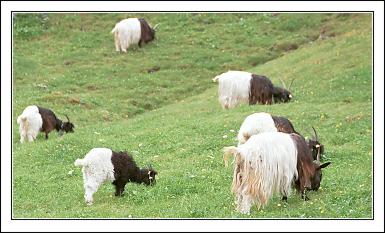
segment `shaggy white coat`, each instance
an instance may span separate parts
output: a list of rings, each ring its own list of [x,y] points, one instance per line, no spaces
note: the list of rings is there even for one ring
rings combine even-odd
[[[117,23],[111,32],[112,33],[114,33],[115,44],[116,50],[117,52],[121,51],[126,52],[130,45],[139,43],[141,36],[141,28],[140,21],[136,18],[129,18],[121,21]]]
[[[293,179],[297,179],[298,175],[296,167],[297,161],[297,152],[296,147],[289,134],[278,132],[267,132],[251,136],[247,142],[237,147],[224,147],[224,160],[227,165],[227,155],[235,155],[235,164],[232,188],[232,192],[236,194],[237,210],[242,213],[250,213],[250,209],[253,203],[259,208],[265,206],[274,193],[278,192],[285,196],[289,196],[291,184]]]
[[[33,105],[26,107],[22,113],[17,119],[17,123],[19,124],[20,142],[23,143],[27,140],[31,142],[35,140],[41,128],[42,128],[43,122],[42,118],[40,114],[37,106]]]
[[[84,198],[87,205],[91,205],[93,202],[93,195],[98,189],[105,181],[111,181],[111,182],[115,180],[114,173],[114,167],[111,160],[112,154],[112,150],[107,148],[94,148],[86,154],[86,156],[82,159],[77,159],[74,164],[77,166],[82,166],[83,180],[85,193]]]
[[[270,114],[263,112],[259,113],[255,113],[250,115],[246,117],[241,126],[237,137],[239,143],[238,145],[244,144],[252,135],[259,134],[265,132],[277,132],[277,127],[276,129],[274,121],[272,118]]]
[[[241,71],[228,71],[228,72],[221,74],[217,76],[213,79],[214,82],[219,81],[218,94],[219,101],[221,104],[222,108],[227,109],[233,108],[237,106],[242,103],[249,103],[250,81],[252,77],[252,73]]]

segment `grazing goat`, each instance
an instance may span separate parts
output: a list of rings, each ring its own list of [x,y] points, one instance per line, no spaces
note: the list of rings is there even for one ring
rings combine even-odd
[[[237,136],[238,140],[238,145],[243,144],[253,135],[265,132],[273,132],[294,133],[299,134],[294,128],[292,123],[286,118],[273,115],[263,112],[252,114],[246,117],[241,126]],[[324,145],[319,142],[317,134],[313,126],[314,135],[307,142],[309,149],[311,149],[314,160],[320,161],[320,157],[324,152]]]
[[[295,188],[301,193],[303,200],[308,200],[306,194],[306,190],[318,190],[322,177],[321,169],[329,165],[331,162],[320,165],[318,161],[313,162],[310,151],[303,137],[297,134],[289,134],[278,132],[267,132],[251,136],[247,142],[237,147],[224,147],[224,160],[227,167],[227,157],[231,155],[235,156],[235,163],[232,187],[232,192],[236,194],[237,206],[237,210],[242,213],[249,213],[252,204],[255,203],[258,208],[265,206],[273,194],[277,192],[281,193],[283,197],[282,199],[286,201],[290,193],[290,187],[294,180]]]
[[[68,121],[64,122],[57,118],[52,110],[33,105],[32,105],[25,108],[23,112],[17,119],[17,123],[19,124],[20,142],[23,143],[27,138],[29,142],[34,141],[40,131],[45,133],[45,138],[48,139],[48,135],[51,131],[55,129],[61,134],[63,131],[67,133],[69,132],[73,132],[74,126],[69,119],[67,115],[66,117]]]
[[[114,33],[115,47],[117,52],[121,51],[126,52],[130,45],[134,44],[138,44],[141,48],[143,43],[147,43],[155,39],[155,31],[158,24],[151,28],[149,24],[143,19],[133,18],[129,18],[121,21],[116,24],[111,33]]]
[[[151,168],[140,169],[134,161],[131,155],[127,154],[127,152],[115,152],[107,148],[94,148],[86,154],[86,156],[82,159],[77,159],[74,164],[77,166],[82,166],[83,177],[85,193],[84,197],[87,205],[92,205],[93,201],[93,195],[98,189],[100,185],[107,181],[111,181],[114,186],[115,184],[115,196],[122,196],[123,194],[126,183],[130,182],[143,183],[147,185],[152,185],[156,183],[155,176],[157,172]]]
[[[267,77],[247,72],[241,71],[229,71],[217,76],[213,80],[214,82],[218,81],[219,83],[218,91],[219,101],[224,109],[228,109],[233,108],[237,106],[241,103],[248,103],[249,105],[253,105],[257,103],[264,104],[272,104],[276,102],[289,102],[292,98],[291,92],[283,88],[274,86],[270,80]],[[291,87],[291,83],[289,88]]]

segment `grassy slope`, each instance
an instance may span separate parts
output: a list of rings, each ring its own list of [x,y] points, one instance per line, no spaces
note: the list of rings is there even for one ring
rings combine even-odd
[[[117,54],[114,47],[113,36],[110,32],[117,21],[126,17],[135,16],[131,14],[48,14],[48,20],[37,16],[20,17],[15,19],[14,68],[15,105],[14,117],[28,104],[37,103],[57,110],[60,117],[67,112],[82,127],[89,124],[88,119],[95,121],[111,121],[124,119],[201,93],[211,86],[211,77],[229,69],[248,70],[254,66],[283,55],[286,51],[316,39],[322,29],[331,34],[339,34],[341,26],[352,19],[343,16],[324,14],[301,14],[291,15],[283,14],[274,17],[267,14],[134,14],[138,17],[145,17],[151,24],[160,23],[156,41],[146,45],[144,49],[139,49],[135,46],[125,54]],[[157,72],[148,74],[147,70],[156,66],[161,69]]]
[[[258,111],[265,111],[290,118],[299,132],[309,136],[311,125],[315,126],[326,148],[326,158],[333,163],[325,172],[320,191],[310,193],[310,201],[304,203],[294,191],[287,204],[281,203],[277,195],[264,210],[252,209],[251,217],[257,218],[272,217],[371,217],[371,173],[372,156],[371,151],[371,30],[369,17],[356,15],[341,19],[335,16],[333,23],[342,25],[334,38],[303,45],[297,50],[277,59],[251,69],[254,73],[267,74],[276,83],[280,77],[285,80],[297,79],[293,85],[294,101],[288,104],[268,106],[243,106],[227,111],[221,109],[217,100],[217,89],[215,84],[209,83],[214,74],[228,68],[215,67],[210,71],[206,66],[208,62],[197,58],[198,64],[191,58],[185,58],[191,76],[183,78],[183,86],[171,78],[171,70],[155,73],[157,81],[169,78],[171,91],[161,95],[173,97],[162,101],[160,105],[169,105],[126,120],[119,120],[120,116],[111,117],[111,122],[103,122],[97,114],[104,106],[93,105],[87,110],[80,106],[61,106],[72,94],[65,93],[63,100],[60,96],[44,101],[43,94],[38,88],[32,90],[28,89],[35,80],[30,80],[15,68],[14,116],[27,104],[34,102],[51,104],[61,111],[68,110],[96,117],[86,120],[79,114],[73,116],[79,126],[74,133],[59,138],[54,133],[48,142],[40,136],[38,141],[28,144],[18,144],[17,125],[14,126],[14,217],[185,217],[246,217],[234,212],[233,196],[230,192],[232,169],[223,167],[221,147],[235,144],[236,132],[245,116]],[[124,198],[113,198],[113,185],[103,185],[95,195],[95,204],[91,207],[86,207],[83,201],[83,193],[81,171],[73,166],[73,161],[93,148],[102,146],[132,152],[141,166],[151,162],[159,173],[158,183],[150,188],[128,183]],[[152,53],[154,48],[165,56],[168,52],[163,51],[167,47],[160,42],[149,45],[142,51],[131,51],[129,55],[116,55],[110,51],[113,44],[100,40],[109,59],[128,60],[140,58],[137,53]],[[121,106],[119,93],[114,92],[104,100],[102,95],[95,94],[110,112],[114,111],[109,103]],[[73,84],[75,94],[94,81],[76,87],[77,78],[72,79],[75,84],[62,83],[52,78],[46,78],[50,89],[52,83],[66,90]],[[150,83],[142,83],[143,79],[148,79],[147,73],[131,82],[139,86],[136,90],[147,101],[152,102],[141,90],[151,87]],[[60,77],[53,67],[43,65],[32,70],[44,69],[39,76],[43,82],[46,71],[50,75]],[[91,91],[82,96],[87,103],[95,93]],[[243,68],[248,65],[248,58],[243,58],[238,65]],[[187,91],[188,85],[193,84],[202,89]],[[15,59],[23,60],[29,57],[15,54]],[[159,20],[170,20],[166,15],[158,15]],[[40,44],[41,39],[28,41],[34,45]],[[159,64],[156,59],[143,67]],[[111,81],[107,85],[124,88]],[[27,102],[23,97],[28,94],[33,96]],[[141,69],[132,64],[136,74]],[[74,170],[74,176],[66,175],[70,170]],[[185,15],[173,16],[188,20]],[[115,115],[126,110],[116,109]],[[168,31],[165,22],[162,30]],[[49,63],[54,57],[43,60]],[[201,48],[203,53],[210,48]],[[76,72],[79,67],[73,70],[64,72]],[[193,72],[203,75],[198,78]],[[239,15],[228,15],[230,19]],[[131,96],[124,92],[123,97]],[[221,21],[213,16],[215,22]],[[86,61],[89,55],[83,55]],[[61,63],[55,69],[60,70]]]

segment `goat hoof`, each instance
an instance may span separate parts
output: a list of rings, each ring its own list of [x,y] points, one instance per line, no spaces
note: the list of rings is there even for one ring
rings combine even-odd
[[[90,206],[94,203],[92,201],[88,201],[87,203],[86,201],[87,206]]]

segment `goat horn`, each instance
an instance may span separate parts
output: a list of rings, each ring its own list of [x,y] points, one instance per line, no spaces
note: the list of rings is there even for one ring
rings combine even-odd
[[[318,138],[317,133],[314,127],[312,125],[312,128],[314,132],[315,141],[318,141]]]
[[[160,24],[159,23],[157,24],[153,27],[153,30],[157,30],[156,29]]]
[[[320,147],[318,147],[317,157],[317,161],[320,161]]]
[[[279,78],[284,88],[287,89],[285,84],[283,80],[280,78]]]
[[[70,121],[67,115],[65,114],[66,119],[67,117],[68,122],[70,122]]]
[[[294,78],[291,82],[289,86],[288,90],[290,90],[294,80],[296,79]]]

